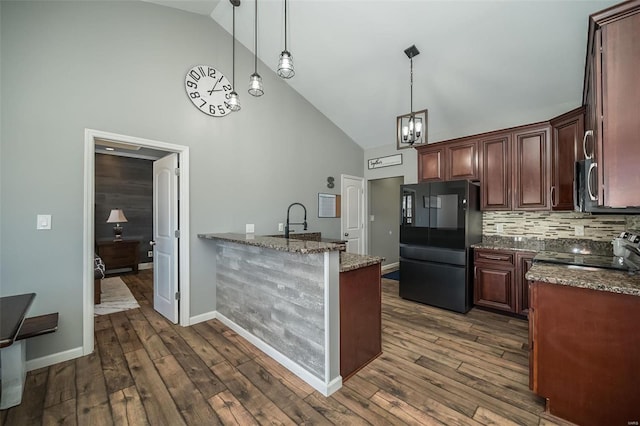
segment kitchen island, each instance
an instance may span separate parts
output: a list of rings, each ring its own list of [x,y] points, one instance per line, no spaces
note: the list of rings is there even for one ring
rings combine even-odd
[[[220,234],[199,234],[199,238],[213,240],[216,245],[216,266],[215,281],[217,298],[216,315],[218,319],[301,378],[324,395],[330,395],[342,386],[342,378],[340,372],[340,246],[331,243],[239,234],[224,233]],[[381,258],[346,256],[351,267],[360,268],[381,263]]]
[[[637,330],[640,319],[640,276],[618,271],[560,265],[535,263],[525,276],[530,281],[530,307],[529,319],[530,347],[530,388],[537,394],[547,399],[546,409],[552,414],[580,425],[623,424],[636,424],[640,419],[640,393],[636,390],[640,379],[640,334]]]

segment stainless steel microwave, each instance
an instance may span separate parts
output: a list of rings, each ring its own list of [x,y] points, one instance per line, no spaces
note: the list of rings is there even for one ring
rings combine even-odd
[[[597,170],[598,164],[591,158],[576,162],[575,179],[575,197],[574,202],[575,210],[581,212],[588,212],[598,214],[636,214],[640,213],[640,207],[616,208],[598,206]]]

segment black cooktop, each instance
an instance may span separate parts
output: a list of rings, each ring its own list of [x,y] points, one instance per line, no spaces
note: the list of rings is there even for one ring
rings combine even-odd
[[[639,268],[622,257],[612,256],[605,256],[590,254],[562,253],[557,252],[541,251],[533,259],[534,262],[549,263],[580,266],[620,270],[627,271],[635,271]]]

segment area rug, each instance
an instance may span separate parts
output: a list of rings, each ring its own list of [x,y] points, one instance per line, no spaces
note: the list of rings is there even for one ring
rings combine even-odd
[[[382,275],[382,278],[390,279],[394,280],[399,281],[400,277],[400,273],[399,270],[398,270]]]
[[[129,289],[120,277],[111,277],[102,280],[101,286],[102,290],[101,299],[101,303],[94,306],[94,315],[106,315],[135,308],[139,308],[139,305]]]

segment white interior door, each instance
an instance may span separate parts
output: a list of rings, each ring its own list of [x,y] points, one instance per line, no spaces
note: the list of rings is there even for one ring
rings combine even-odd
[[[178,199],[177,195],[178,181],[178,154],[174,153],[155,161],[153,165],[153,234],[155,243],[154,247],[154,309],[174,323],[178,323],[178,237],[175,233],[178,229]]]
[[[364,188],[364,178],[344,175],[341,175],[341,186],[342,190],[341,201],[341,228],[342,238],[347,241],[347,252],[359,254],[365,254],[365,223],[364,218],[365,212],[364,205],[364,199],[365,195]]]

